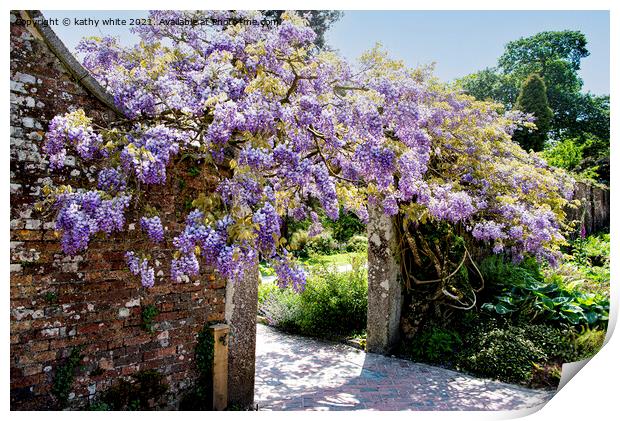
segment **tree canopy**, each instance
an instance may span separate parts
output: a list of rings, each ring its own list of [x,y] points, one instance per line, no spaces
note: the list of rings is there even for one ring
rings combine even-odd
[[[541,151],[544,147],[548,132],[551,126],[551,121],[553,117],[553,112],[549,107],[547,97],[547,92],[545,84],[541,77],[536,74],[532,74],[524,81],[518,99],[517,97],[516,108],[526,113],[530,113],[535,117],[536,131],[529,131],[526,129],[520,129],[515,132],[514,138],[524,149],[528,150]]]
[[[572,182],[562,171],[551,168],[537,155],[525,152],[510,137],[518,125],[532,126],[521,112],[504,112],[502,105],[476,100],[437,81],[426,69],[409,69],[377,47],[364,54],[355,66],[330,51],[311,53],[316,35],[304,18],[294,13],[283,13],[281,24],[275,27],[247,24],[260,13],[231,11],[191,12],[155,11],[149,15],[153,24],[137,27],[140,44],[126,49],[110,37],[86,39],[80,45],[86,68],[110,91],[126,118],[108,127],[95,126],[82,109],[53,118],[43,147],[54,169],[63,167],[68,152],[98,169],[98,177],[91,189],[81,190],[66,186],[47,187],[47,199],[37,207],[53,209],[64,252],[73,254],[85,251],[92,237],[125,230],[128,205],[143,210],[138,224],[151,242],[171,241],[176,250],[171,257],[171,279],[179,282],[197,274],[203,264],[232,281],[254,267],[259,257],[272,261],[280,282],[302,288],[305,274],[295,265],[280,236],[282,216],[318,223],[316,206],[332,219],[338,218],[341,205],[367,222],[371,205],[390,216],[398,215],[410,224],[444,223],[466,234],[467,242],[489,242],[495,252],[509,251],[516,259],[526,253],[554,262],[562,239],[564,207],[572,192]],[[164,183],[170,166],[188,154],[216,174],[219,183],[214,193],[205,192],[196,197],[182,233],[172,239],[166,238],[155,202],[151,204],[143,186]],[[127,253],[128,268],[149,288],[156,280],[146,247]],[[162,23],[182,19],[211,19],[226,25],[170,25]]]
[[[584,167],[595,163],[605,166],[609,156],[609,95],[600,96],[582,92],[583,83],[578,73],[581,67],[581,59],[588,57],[587,42],[585,35],[578,31],[564,30],[543,32],[508,43],[495,68],[488,68],[459,79],[456,86],[479,99],[489,99],[500,102],[508,109],[515,107],[520,87],[530,74],[537,73],[546,84],[549,106],[553,111],[553,116],[549,130],[549,138],[554,142],[559,142],[565,139],[572,139],[583,147],[587,142],[598,145],[592,156],[589,148],[584,148]],[[607,171],[603,171],[602,177],[603,181],[608,180]],[[594,142],[590,141],[593,136],[598,139]]]

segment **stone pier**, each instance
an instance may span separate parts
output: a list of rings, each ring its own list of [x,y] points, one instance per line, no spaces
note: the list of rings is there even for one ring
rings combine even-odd
[[[384,354],[389,353],[398,342],[399,336],[399,324],[403,298],[398,257],[397,237],[393,219],[385,215],[382,210],[376,207],[369,207],[369,222],[367,229],[369,243],[368,250],[368,304],[367,339],[367,352]]]

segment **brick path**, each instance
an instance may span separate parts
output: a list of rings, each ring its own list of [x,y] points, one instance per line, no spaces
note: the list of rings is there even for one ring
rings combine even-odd
[[[329,343],[298,336],[284,334],[272,328],[259,324],[257,330],[255,402],[262,410],[352,410],[361,409],[384,410],[512,410],[529,408],[541,405],[553,397],[553,392],[528,389],[495,381],[475,378],[458,372],[403,360],[364,352],[342,344]]]

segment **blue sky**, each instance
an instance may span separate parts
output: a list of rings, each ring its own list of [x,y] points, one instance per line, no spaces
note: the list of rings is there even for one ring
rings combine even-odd
[[[394,58],[402,59],[411,66],[436,62],[435,73],[443,81],[449,81],[484,68],[495,65],[507,42],[543,31],[560,30],[580,30],[586,35],[590,56],[582,60],[581,76],[584,81],[584,90],[597,94],[609,94],[610,62],[609,12],[605,11],[345,11],[344,17],[334,25],[327,35],[328,43],[348,59],[354,59],[377,42],[381,42]],[[72,51],[82,36],[95,35],[118,35],[125,44],[133,44],[136,39],[127,26],[103,27],[86,26],[78,27],[72,26],[54,26],[55,30]],[[118,17],[129,18],[146,16],[148,12],[136,11],[82,11],[78,12],[56,11],[43,11],[45,17],[71,18],[95,18]]]

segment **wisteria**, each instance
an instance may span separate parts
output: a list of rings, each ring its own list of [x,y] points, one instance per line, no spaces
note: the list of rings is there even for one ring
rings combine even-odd
[[[216,190],[196,199],[182,232],[175,235],[170,277],[178,283],[198,274],[203,266],[232,281],[255,269],[258,259],[271,260],[281,283],[303,288],[305,275],[286,251],[286,244],[280,238],[283,218],[311,219],[311,233],[315,235],[322,229],[315,216],[320,207],[330,219],[337,219],[341,208],[353,211],[366,223],[371,205],[391,216],[403,215],[413,222],[446,222],[468,233],[472,241],[486,242],[497,252],[508,250],[517,257],[527,253],[553,261],[562,240],[563,209],[572,192],[572,181],[558,170],[548,167],[536,154],[526,152],[510,139],[515,126],[531,125],[530,116],[504,112],[497,104],[477,101],[435,80],[426,68],[410,69],[375,47],[352,65],[333,52],[317,52],[312,45],[314,34],[302,17],[293,12],[284,14],[280,26],[233,25],[223,26],[159,25],[162,19],[194,18],[261,18],[259,12],[212,11],[198,12],[152,11],[150,24],[136,28],[141,44],[127,49],[111,38],[83,40],[79,47],[87,69],[105,85],[127,118],[113,127],[95,128],[82,110],[53,118],[43,147],[53,168],[61,168],[68,152],[100,167],[96,192],[55,194],[58,227],[66,253],[83,252],[93,234],[124,230],[124,212],[133,198],[141,206],[148,202],[143,186],[166,183],[173,160],[194,159],[217,176]],[[141,275],[143,286],[153,285],[152,267],[134,255],[127,259],[133,273]],[[143,216],[139,223],[152,241],[164,240],[160,218]]]
[[[130,272],[134,275],[140,275],[141,279],[142,286],[149,288],[154,286],[154,269],[149,265],[149,261],[145,258],[141,259],[132,251],[128,251],[125,255]]]
[[[115,231],[120,231],[124,228],[125,220],[125,210],[129,204],[131,197],[127,195],[122,195],[109,199],[104,199],[98,191],[78,192],[63,189],[56,193],[55,206],[58,210],[55,229],[62,232],[61,245],[64,252],[70,255],[74,255],[82,251],[86,250],[92,237],[99,233],[109,234]]]
[[[94,131],[90,126],[91,120],[84,114],[83,110],[79,110],[62,116],[55,116],[50,123],[46,141],[43,147],[43,151],[49,156],[51,169],[58,169],[64,167],[67,150],[67,146],[72,146],[79,157],[86,160],[91,159],[99,154],[106,156],[106,151],[102,144],[102,136]]]
[[[159,216],[154,216],[152,217],[142,217],[140,221],[141,226],[143,230],[145,230],[149,238],[155,242],[158,243],[162,242],[164,237],[164,230]]]

